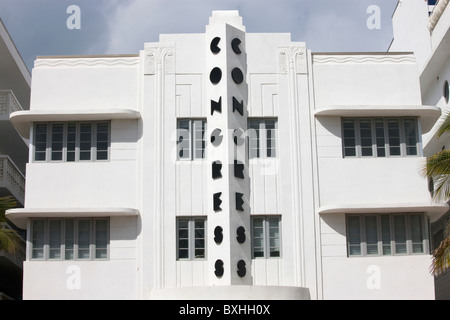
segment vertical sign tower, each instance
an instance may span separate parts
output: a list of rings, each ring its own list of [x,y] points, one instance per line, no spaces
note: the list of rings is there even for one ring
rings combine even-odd
[[[247,126],[247,112],[248,90],[246,77],[247,73],[247,59],[245,41],[245,28],[242,24],[242,20],[237,11],[214,11],[206,30],[206,73],[208,77],[206,81],[206,91],[208,110],[208,116],[207,121],[210,144],[207,150],[208,172],[208,239],[209,281],[211,285],[251,285],[251,253],[249,194],[248,160],[245,147]]]

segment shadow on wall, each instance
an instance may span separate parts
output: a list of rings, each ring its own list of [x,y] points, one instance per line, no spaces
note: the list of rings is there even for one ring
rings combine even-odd
[[[321,214],[322,221],[321,228],[321,232],[322,234],[327,233],[327,228],[330,232],[332,230],[336,233],[340,234],[342,236],[346,236],[346,227],[345,214],[341,213],[333,213],[331,214]]]

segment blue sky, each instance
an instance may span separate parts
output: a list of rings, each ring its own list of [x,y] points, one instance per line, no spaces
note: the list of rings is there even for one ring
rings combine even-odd
[[[158,41],[159,34],[172,33],[203,33],[213,10],[238,10],[241,16],[248,32],[284,32],[291,33],[293,41],[304,41],[313,52],[386,52],[392,39],[392,15],[398,0],[160,0],[0,0],[0,15],[30,71],[35,57],[42,55],[63,55],[137,53],[144,47],[144,43]],[[69,5],[78,5],[81,11],[80,30],[68,29],[66,23],[71,15],[66,12]],[[379,29],[369,29],[366,21],[372,17],[373,12],[368,13],[367,9],[375,4],[379,9]]]

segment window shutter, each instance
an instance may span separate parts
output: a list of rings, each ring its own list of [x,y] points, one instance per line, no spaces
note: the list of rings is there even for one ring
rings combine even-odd
[[[377,255],[378,253],[378,238],[377,225],[377,221],[376,216],[366,216],[365,219],[365,226],[366,240],[367,254],[370,255]]]
[[[394,215],[394,230],[395,238],[394,236],[395,242],[396,254],[406,254],[407,252],[406,239],[406,226],[405,215]]]
[[[411,230],[412,248],[412,252],[415,253],[423,253],[423,240],[424,236],[423,231],[423,216],[421,215],[411,215],[410,218]]]
[[[89,259],[90,257],[90,230],[91,226],[90,220],[79,220],[78,223],[78,258],[81,259]]]
[[[390,220],[389,215],[381,215],[381,227],[382,247],[383,255],[391,255],[392,252],[391,247],[391,237],[390,224]]]
[[[361,236],[360,217],[358,216],[348,216],[348,245],[349,255],[360,255],[362,254],[361,249]]]
[[[61,224],[62,226],[61,220],[50,220],[49,223],[49,259],[60,259],[61,257],[61,240],[62,239],[61,232]]]

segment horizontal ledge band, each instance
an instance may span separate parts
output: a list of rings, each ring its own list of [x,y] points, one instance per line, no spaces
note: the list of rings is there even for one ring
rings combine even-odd
[[[419,105],[391,105],[393,106],[383,105],[336,105],[332,106],[327,106],[316,109],[314,113],[315,116],[332,116],[355,117],[387,117],[391,116],[396,117],[405,117],[412,116],[421,118],[421,122],[422,132],[425,133],[429,132],[441,115],[441,109],[435,106]]]
[[[119,208],[116,207],[112,208],[22,208],[10,209],[6,211],[6,217],[19,228],[26,229],[28,218],[59,218],[78,217],[119,217],[126,216],[131,217],[139,215],[139,210],[132,208]]]
[[[320,215],[325,214],[360,214],[381,213],[385,213],[420,212],[427,213],[430,217],[431,222],[434,222],[449,210],[449,205],[446,203],[394,203],[390,204],[344,204],[324,206],[318,208],[318,212]]]
[[[89,110],[46,110],[24,111],[19,111],[11,113],[10,118],[11,122],[22,137],[29,140],[30,131],[30,127],[33,122],[46,121],[91,121],[114,120],[133,120],[138,119],[141,117],[139,112],[131,109],[110,109],[100,110],[93,109]]]

